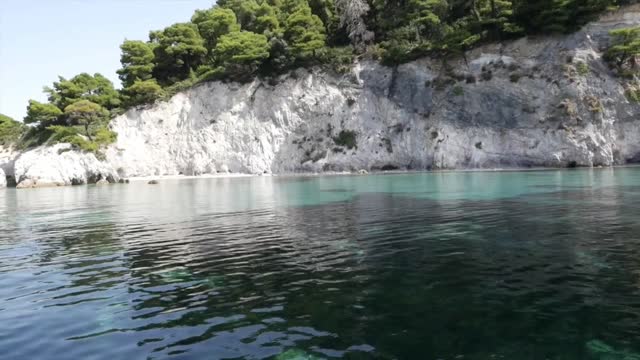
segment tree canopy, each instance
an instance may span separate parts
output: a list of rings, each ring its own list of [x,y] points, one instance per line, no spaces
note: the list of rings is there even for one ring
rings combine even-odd
[[[633,27],[614,30],[610,32],[613,39],[612,44],[606,52],[605,55],[605,59],[613,64],[621,72],[631,74],[637,72],[640,66],[640,27]]]
[[[29,124],[38,124],[45,127],[57,121],[63,114],[62,110],[61,110],[56,106],[50,103],[41,103],[37,101],[33,100],[29,100],[29,104],[27,108],[27,115],[24,119],[24,123]]]
[[[85,135],[92,141],[91,134],[89,130],[89,126],[99,122],[102,120],[108,119],[109,113],[108,111],[98,104],[88,100],[81,100],[69,105],[65,108],[64,113],[72,124],[82,125],[85,129]]]
[[[124,88],[131,86],[137,81],[143,81],[151,79],[153,75],[154,63],[154,54],[152,45],[143,41],[137,41],[125,40],[123,44],[120,46],[121,52],[121,60],[122,68],[117,71]]]
[[[113,109],[118,107],[121,102],[119,94],[115,89],[111,81],[102,75],[98,74],[90,75],[86,73],[82,73],[68,80],[60,76],[58,82],[54,82],[52,88],[45,87],[45,91],[48,95],[50,103],[61,109],[79,100],[86,99],[101,105],[107,109]]]

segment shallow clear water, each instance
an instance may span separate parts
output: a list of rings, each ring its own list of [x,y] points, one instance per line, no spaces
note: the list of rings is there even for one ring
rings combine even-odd
[[[464,172],[342,177],[200,179],[162,182],[155,186],[141,184],[0,191],[0,359],[332,359],[640,359],[640,168],[522,172]]]

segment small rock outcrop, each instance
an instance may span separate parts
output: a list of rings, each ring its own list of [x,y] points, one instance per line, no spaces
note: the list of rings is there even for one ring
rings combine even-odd
[[[155,185],[159,184],[159,181],[155,180],[151,180],[147,183],[150,185]]]
[[[120,178],[108,162],[98,160],[93,153],[85,153],[72,150],[70,144],[57,144],[49,147],[41,147],[22,153],[15,159],[14,172],[18,188],[43,187],[75,185],[94,183],[102,179],[109,182],[116,182]]]
[[[100,186],[101,185],[108,185],[110,184],[109,181],[102,179],[98,181],[97,180],[96,185]]]

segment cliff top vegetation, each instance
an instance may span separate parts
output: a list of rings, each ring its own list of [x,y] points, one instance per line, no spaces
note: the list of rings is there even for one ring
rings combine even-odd
[[[0,119],[0,142],[10,142],[20,137],[21,146],[30,146],[55,141],[69,142],[84,150],[94,151],[102,145],[115,140],[115,136],[107,128],[108,120],[127,108],[165,98],[201,82],[212,80],[246,81],[256,76],[271,76],[299,67],[326,66],[337,71],[347,70],[356,56],[377,59],[388,65],[396,65],[426,55],[443,57],[459,56],[467,50],[484,43],[502,41],[532,34],[568,33],[575,30],[604,12],[636,1],[632,0],[220,0],[209,9],[196,10],[190,21],[171,25],[161,30],[151,31],[147,40],[125,40],[120,47],[122,68],[117,71],[123,87],[117,91],[111,82],[100,74],[80,74],[70,79],[61,78],[43,91],[49,96],[45,104],[30,99],[24,123],[32,126],[27,128],[6,119]],[[631,30],[614,34],[616,42],[606,56],[613,65],[626,72],[637,70],[635,60],[640,52],[640,31]]]

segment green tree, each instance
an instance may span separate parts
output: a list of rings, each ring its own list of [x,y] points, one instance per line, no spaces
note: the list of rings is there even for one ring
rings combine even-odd
[[[312,14],[309,5],[301,6],[287,18],[286,22],[285,31],[286,40],[288,41],[294,54],[298,57],[305,57],[311,54],[315,56],[316,51],[324,47],[326,38],[324,26],[321,20],[318,16]]]
[[[522,28],[515,23],[514,16],[513,2],[509,0],[475,0],[473,3],[473,12],[483,31],[485,29],[489,31],[493,34],[493,38],[498,39],[502,38],[502,34],[515,34],[521,32]]]
[[[231,9],[227,9],[219,7],[214,7],[207,10],[197,10],[193,16],[191,21],[196,25],[200,34],[204,40],[206,48],[211,52],[215,47],[219,38],[224,35],[228,34],[232,32],[240,31],[240,26],[237,21],[235,13]]]
[[[605,59],[612,64],[619,70],[625,72],[637,72],[640,55],[640,27],[634,27],[630,28],[624,28],[611,31],[612,41],[611,45],[607,50],[604,56]]]
[[[202,64],[203,64],[207,53],[203,38],[199,34],[197,26],[191,23],[178,23],[168,27],[161,31],[155,31],[150,33],[150,40],[155,46],[154,50],[156,63],[154,70],[154,77],[160,84],[169,85],[188,78],[192,71]]]
[[[82,125],[85,130],[85,135],[90,139],[88,140],[93,141],[89,128],[90,126],[105,120],[108,119],[109,113],[107,110],[98,104],[87,100],[81,100],[69,105],[65,108],[64,113],[67,118],[70,122],[72,124]]]
[[[302,8],[309,8],[309,4],[307,0],[282,0],[279,5],[279,9],[281,10],[281,14],[284,18],[285,21],[287,17]]]
[[[52,88],[45,87],[45,91],[49,96],[49,101],[60,109],[64,109],[69,105],[80,100],[87,100],[96,103],[109,110],[117,108],[121,103],[118,92],[115,89],[112,82],[101,74],[97,73],[92,76],[86,73],[82,73],[68,80],[59,76],[59,81],[54,83]]]
[[[254,23],[256,19],[256,12],[259,6],[258,2],[255,0],[218,0],[218,6],[228,9],[232,10],[237,18],[243,30],[252,30]]]
[[[165,95],[165,92],[155,79],[150,80],[138,81],[123,90],[125,101],[127,105],[132,106],[151,103]]]
[[[229,71],[236,74],[242,73],[246,73],[250,74],[254,72],[262,61],[269,57],[269,45],[266,36],[246,31],[241,31],[228,34],[221,37],[215,50],[218,61]]]
[[[414,10],[410,14],[409,22],[416,28],[416,32],[417,40],[421,42],[431,42],[438,39],[442,35],[443,25],[443,18],[446,16],[448,8],[447,4],[445,0],[409,0],[410,7]]]
[[[270,5],[266,2],[264,2],[258,6],[255,13],[256,17],[253,28],[252,27],[251,31],[262,34],[270,38],[274,37],[281,36],[280,31],[280,23],[278,19],[277,12],[276,8]]]
[[[58,121],[63,114],[63,113],[59,108],[52,104],[48,103],[41,103],[37,101],[33,100],[29,100],[29,104],[27,108],[27,115],[24,119],[24,124],[38,124],[42,127],[46,127]]]
[[[121,47],[121,60],[122,68],[117,71],[124,87],[130,86],[137,81],[142,81],[151,79],[154,66],[154,57],[153,48],[151,44],[141,41],[125,40]]]
[[[337,1],[333,0],[308,0],[308,2],[313,14],[317,15],[322,21],[325,27],[325,32],[327,35],[327,43],[332,46],[334,45],[341,46],[346,45],[348,42],[347,34],[341,28]],[[366,0],[358,0],[358,1],[366,3]]]
[[[25,126],[19,122],[6,115],[0,114],[0,145],[5,145],[16,144],[23,135],[25,131]]]

